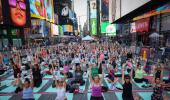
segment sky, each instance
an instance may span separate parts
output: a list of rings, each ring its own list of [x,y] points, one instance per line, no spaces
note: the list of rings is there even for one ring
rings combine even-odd
[[[81,24],[81,28],[83,28],[83,26],[87,19],[87,0],[74,0],[74,9],[76,14],[77,14],[78,24],[79,26],[79,22]],[[80,19],[80,20],[79,21],[79,19]],[[73,1],[73,0],[72,0],[72,1]]]

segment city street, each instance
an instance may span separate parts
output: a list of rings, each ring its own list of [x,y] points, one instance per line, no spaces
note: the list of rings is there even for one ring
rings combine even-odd
[[[170,0],[85,0],[0,0],[0,100],[170,100],[170,28]]]

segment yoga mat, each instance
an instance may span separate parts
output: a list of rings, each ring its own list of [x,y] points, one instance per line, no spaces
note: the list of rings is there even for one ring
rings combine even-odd
[[[168,80],[169,79],[168,75],[167,77],[163,77],[163,80]]]
[[[45,75],[44,78],[53,78],[53,75]]]
[[[56,88],[54,87],[53,89],[52,86],[51,86],[44,92],[56,92]]]
[[[144,99],[142,100],[151,100],[151,98],[152,92],[138,92],[139,96],[140,96]]]
[[[87,99],[90,100],[91,94],[92,93],[88,93],[87,95]]]
[[[73,93],[66,93],[67,100],[73,100]]]
[[[79,87],[80,90],[84,91],[85,89],[86,84],[87,80],[88,79],[84,79],[85,83],[84,85]]]
[[[12,74],[11,76],[6,79],[14,79],[14,76]]]
[[[116,75],[121,74],[121,72],[119,71],[114,74]]]
[[[5,81],[1,81],[1,85],[5,85],[10,86],[13,85],[11,83],[15,80],[3,80]]]
[[[1,91],[1,92],[10,93],[15,91],[16,87],[15,87],[11,85],[11,86],[8,87],[2,90]]]
[[[47,80],[43,80],[41,85],[39,85],[41,86],[37,88],[35,86],[33,90],[35,91],[33,92],[38,92],[43,86],[44,88],[44,85],[49,81]]]
[[[11,97],[12,96],[0,96],[0,100],[9,100]]]
[[[5,72],[1,75],[0,76],[3,76],[7,74],[7,72]]]
[[[39,100],[39,99],[41,95],[42,94],[34,94],[34,98],[35,100]]]
[[[120,81],[116,82],[115,86],[121,88],[123,88],[121,83],[119,82]]]
[[[118,100],[123,100],[122,97],[122,92],[115,92],[115,96],[116,95]]]
[[[108,82],[107,78],[104,78],[104,80],[106,83],[108,88],[110,89],[111,85],[112,84]]]
[[[140,83],[136,83],[133,79],[133,83],[139,87],[139,88],[143,88],[142,85],[146,85],[145,82]]]

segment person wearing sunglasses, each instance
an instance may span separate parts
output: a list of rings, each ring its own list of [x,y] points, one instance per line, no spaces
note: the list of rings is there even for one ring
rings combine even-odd
[[[14,25],[19,26],[24,26],[26,23],[26,4],[25,0],[8,0],[10,11],[11,20]]]

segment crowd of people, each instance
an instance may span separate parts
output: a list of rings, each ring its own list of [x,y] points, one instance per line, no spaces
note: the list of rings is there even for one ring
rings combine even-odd
[[[91,94],[91,100],[104,100],[103,94],[101,93],[118,90],[122,91],[122,100],[140,100],[141,97],[137,94],[133,93],[133,86],[132,82],[139,83],[145,83],[145,85],[142,85],[142,88],[153,88],[153,93],[151,97],[152,100],[166,100],[168,98],[163,91],[170,91],[170,73],[168,79],[163,79],[165,67],[166,66],[170,67],[169,65],[166,65],[159,59],[151,65],[149,63],[149,59],[145,60],[139,55],[141,54],[136,54],[134,47],[121,46],[118,42],[112,43],[95,43],[85,42],[83,43],[75,43],[61,44],[43,47],[38,47],[34,50],[30,49],[26,49],[24,54],[22,54],[22,51],[14,49],[10,52],[6,53],[7,52],[0,53],[0,74],[1,76],[7,73],[13,73],[14,77],[14,82],[13,80],[12,85],[16,87],[15,94],[22,94],[22,100],[34,100],[33,88],[41,86],[43,79],[44,75],[49,75],[53,76],[53,80],[52,87],[56,89],[57,96],[55,100],[69,100],[66,96],[66,92],[75,93],[85,93],[89,91],[80,91],[78,86],[82,86],[86,84],[85,78],[89,79],[90,84],[88,90],[90,90]],[[111,87],[103,86],[103,80],[106,80]],[[121,82],[121,87],[117,86],[117,82]],[[8,71],[13,68],[12,72]],[[6,78],[1,78],[2,80]],[[22,72],[26,71],[26,73]],[[83,76],[87,76],[86,78]]]

